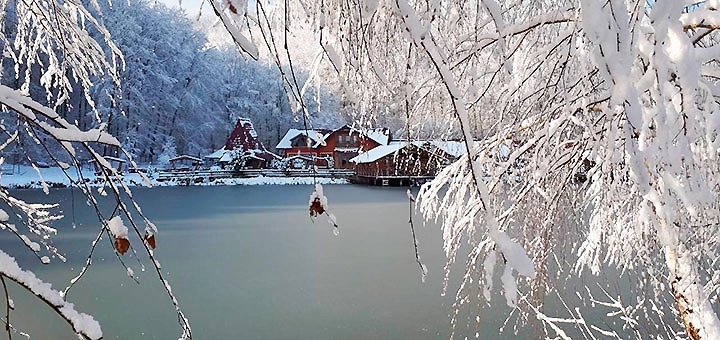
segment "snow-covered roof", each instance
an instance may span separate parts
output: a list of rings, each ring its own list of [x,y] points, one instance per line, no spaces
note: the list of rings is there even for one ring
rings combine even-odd
[[[340,130],[346,127],[349,128],[352,134],[356,133],[362,136],[364,136],[376,142],[381,145],[387,145],[390,141],[390,131],[386,128],[362,128],[346,125],[335,130],[336,131]]]
[[[443,151],[449,155],[456,158],[461,156],[467,153],[467,149],[464,141],[429,141],[430,144],[439,149]]]
[[[315,160],[311,157],[307,156],[303,154],[299,154],[291,156],[290,156],[285,159],[287,160],[300,159],[309,160],[307,161],[312,161]]]
[[[407,142],[392,141],[387,145],[382,145],[372,149],[349,160],[349,161],[357,164],[374,162],[379,159],[395,152],[403,148],[409,144]],[[427,149],[431,146],[444,152],[449,156],[457,158],[467,153],[464,141],[413,141],[410,144]],[[473,143],[477,145],[478,141]]]
[[[127,160],[111,156],[102,156],[105,160],[109,161],[113,161],[121,163],[125,163],[126,161]],[[90,163],[96,162],[96,160],[94,159],[87,161]]]
[[[176,157],[175,157],[168,160],[170,162],[172,162],[182,160],[189,160],[197,162],[199,162],[202,160],[199,158],[187,155],[181,155]]]
[[[204,156],[204,158],[213,159],[218,159],[222,158],[224,154],[230,152],[223,147],[224,148],[219,149],[208,155]]]
[[[378,128],[374,129],[365,129],[360,132],[376,142],[381,145],[388,145],[390,136],[389,130],[385,129]]]
[[[218,162],[226,162],[228,163],[232,161],[233,159],[233,153],[229,151],[226,151],[218,160]]]
[[[387,145],[382,145],[374,148],[368,151],[350,159],[349,162],[356,163],[356,164],[369,163],[373,162],[381,158],[396,152],[404,147],[409,143],[405,142],[392,142]]]
[[[288,149],[292,148],[291,141],[298,136],[303,135],[308,137],[316,144],[312,147],[316,147],[324,141],[325,136],[322,131],[314,130],[309,130],[289,129],[285,135],[277,145],[275,149]]]
[[[245,159],[250,158],[265,161],[265,159],[257,156],[254,154],[246,154],[241,157],[241,158]]]
[[[238,118],[238,122],[242,124],[241,126],[246,126],[247,130],[248,128],[249,133],[253,138],[257,138],[259,136],[258,135],[255,129],[251,120],[251,119],[242,117],[244,118]]]

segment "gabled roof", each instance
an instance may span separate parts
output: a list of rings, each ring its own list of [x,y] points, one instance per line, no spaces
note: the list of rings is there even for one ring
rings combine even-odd
[[[187,155],[182,155],[175,157],[168,160],[170,162],[172,162],[182,160],[188,160],[197,162],[201,162],[202,160],[199,158]]]
[[[286,158],[284,159],[287,161],[295,159],[303,159],[309,161],[314,161],[314,159],[305,155],[301,154],[296,154],[298,155],[293,155]]]
[[[277,145],[275,149],[288,149],[292,148],[291,141],[299,136],[305,136],[311,139],[314,143],[313,147],[317,147],[323,142],[326,137],[322,130],[309,130],[289,129],[285,135]]]
[[[246,118],[239,118],[236,123],[235,127],[226,141],[224,149],[229,150],[239,149],[243,151],[259,148],[260,149],[266,149],[258,139],[258,135],[250,119]]]

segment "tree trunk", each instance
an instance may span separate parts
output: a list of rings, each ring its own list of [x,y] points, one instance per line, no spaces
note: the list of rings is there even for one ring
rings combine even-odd
[[[720,339],[720,322],[712,307],[699,276],[696,265],[689,251],[681,244],[664,247],[666,261],[670,273],[671,287],[678,315],[686,331],[688,338],[693,340],[706,339]]]

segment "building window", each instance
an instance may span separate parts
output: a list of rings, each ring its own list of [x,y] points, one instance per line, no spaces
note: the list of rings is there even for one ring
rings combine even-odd
[[[346,146],[357,145],[358,137],[357,135],[348,135],[344,134],[342,135],[338,135],[337,138],[337,144],[341,146]]]

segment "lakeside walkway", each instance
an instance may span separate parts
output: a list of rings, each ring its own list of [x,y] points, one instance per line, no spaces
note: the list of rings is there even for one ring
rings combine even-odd
[[[316,182],[322,184],[349,184],[348,177],[353,173],[346,170],[340,171],[326,171],[319,171],[314,178],[311,171],[299,170],[286,171],[274,170],[244,170],[239,172],[202,170],[196,171],[150,171],[145,174],[147,181],[143,178],[143,174],[124,172],[122,176],[122,182],[129,186],[173,186],[194,185],[201,186],[224,185],[310,185]],[[52,167],[35,169],[29,166],[15,166],[5,165],[0,176],[0,187],[15,189],[41,189],[45,187],[54,188],[62,188],[71,186],[83,178],[89,186],[103,186],[105,183],[103,178],[96,175],[92,170],[82,169],[80,174],[77,168],[72,167],[64,171],[58,167]]]

